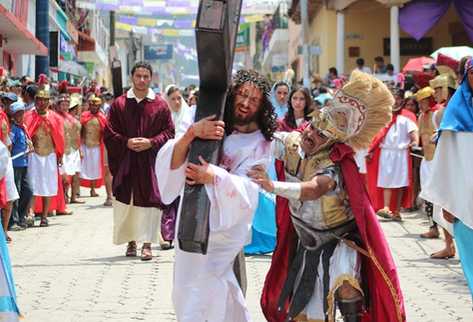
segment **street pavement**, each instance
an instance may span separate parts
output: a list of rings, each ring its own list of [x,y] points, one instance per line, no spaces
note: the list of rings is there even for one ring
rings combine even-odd
[[[142,262],[137,258],[125,258],[125,245],[117,246],[112,244],[112,209],[101,206],[105,194],[103,190],[99,198],[83,198],[87,203],[83,205],[71,205],[74,215],[50,217],[50,227],[44,228],[35,227],[19,232],[10,232],[14,240],[10,247],[19,304],[25,322],[58,322],[149,321],[159,322],[176,321],[171,300],[173,261],[173,251],[161,251],[158,246],[153,247],[154,259],[150,262]],[[473,321],[472,304],[458,258],[447,260],[429,260],[428,255],[442,247],[442,240],[422,240],[417,236],[429,226],[421,213],[405,214],[403,223],[383,222],[382,226],[389,240],[399,271],[409,322],[436,322]],[[265,321],[259,306],[259,297],[270,262],[271,256],[247,256],[248,288],[247,301],[254,322]]]

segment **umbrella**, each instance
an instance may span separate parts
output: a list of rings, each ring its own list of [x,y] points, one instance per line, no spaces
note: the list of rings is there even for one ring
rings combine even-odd
[[[455,47],[443,47],[437,50],[430,55],[432,58],[437,59],[437,57],[439,53],[459,61],[464,57],[467,56],[473,56],[473,48],[466,46],[459,46]]]
[[[435,63],[434,59],[430,57],[415,57],[417,58],[413,58],[409,59],[405,66],[403,67],[402,72],[405,73],[410,71],[412,72],[416,71],[418,72],[422,72],[427,64],[429,66]]]

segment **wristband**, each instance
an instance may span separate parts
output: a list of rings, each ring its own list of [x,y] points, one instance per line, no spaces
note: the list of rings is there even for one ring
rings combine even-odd
[[[274,187],[273,193],[279,196],[289,199],[300,199],[301,195],[301,189],[302,187],[300,183],[286,182],[276,181],[272,183]]]

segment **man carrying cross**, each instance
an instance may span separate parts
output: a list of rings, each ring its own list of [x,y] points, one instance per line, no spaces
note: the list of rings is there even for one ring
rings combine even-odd
[[[183,192],[185,182],[191,185],[204,184],[210,203],[209,226],[210,230],[207,255],[185,252],[176,247],[173,299],[178,321],[240,322],[250,320],[243,295],[233,270],[234,259],[248,240],[253,216],[258,204],[258,186],[247,177],[248,170],[257,165],[268,166],[270,159],[272,137],[276,127],[276,116],[269,100],[270,87],[268,81],[256,72],[242,70],[236,74],[227,101],[224,122],[216,120],[212,117],[205,118],[191,125],[184,135],[167,143],[158,154],[156,161],[156,173],[163,202],[170,203]],[[197,138],[215,140],[221,140],[225,137],[219,166],[211,164],[200,158],[201,164],[188,163],[187,158],[190,145]],[[177,222],[182,215],[178,213]]]

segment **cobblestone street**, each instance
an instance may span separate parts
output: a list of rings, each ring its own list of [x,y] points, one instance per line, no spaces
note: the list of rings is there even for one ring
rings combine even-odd
[[[155,258],[152,262],[142,262],[137,258],[124,257],[125,247],[112,245],[112,209],[102,207],[104,190],[100,198],[84,198],[88,204],[70,207],[75,212],[72,216],[52,217],[48,228],[32,228],[25,231],[11,233],[14,240],[10,247],[19,303],[26,322],[60,322],[136,321],[175,321],[171,300],[173,251],[161,251],[153,247]],[[387,222],[383,224],[399,269],[407,310],[409,322],[435,322],[472,321],[471,301],[458,259],[436,261],[428,259],[429,254],[443,246],[440,240],[421,240],[417,235],[426,229],[427,223],[423,214],[406,214],[404,223]],[[254,322],[265,321],[259,307],[259,296],[270,261],[270,256],[247,257],[248,289],[247,299]]]

